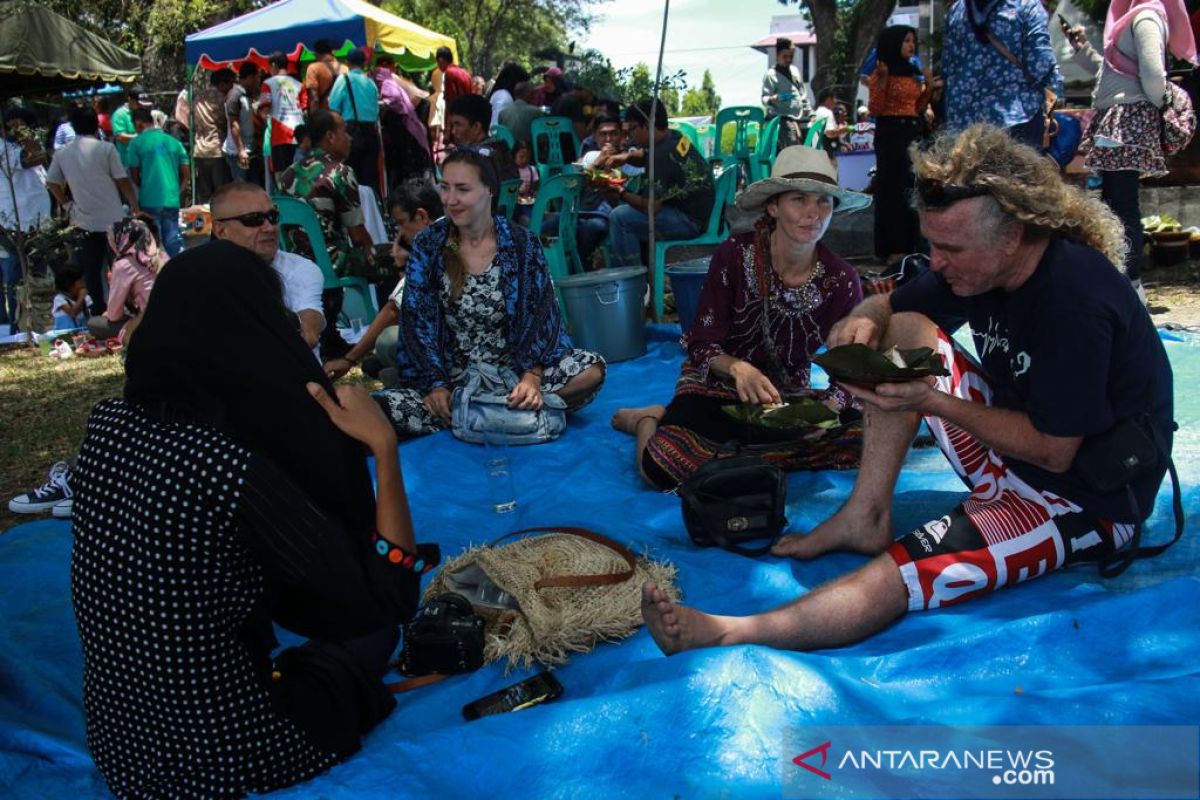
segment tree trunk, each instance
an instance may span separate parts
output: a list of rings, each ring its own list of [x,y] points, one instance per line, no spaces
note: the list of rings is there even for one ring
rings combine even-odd
[[[892,0],[860,0],[855,10],[856,18],[856,27],[850,40],[853,47],[851,61],[855,74],[864,61],[868,52],[874,47],[878,37],[892,11],[894,4]]]
[[[811,83],[814,94],[828,85],[855,86],[858,67],[873,46],[879,33],[895,5],[894,0],[858,0],[851,9],[839,11],[837,0],[802,0],[809,14],[816,39],[816,72]],[[839,33],[844,35],[839,43]]]
[[[837,0],[802,0],[811,18],[813,31],[816,37],[816,71],[811,82],[814,93],[830,82],[823,69],[832,63],[835,50],[835,37],[838,21]]]

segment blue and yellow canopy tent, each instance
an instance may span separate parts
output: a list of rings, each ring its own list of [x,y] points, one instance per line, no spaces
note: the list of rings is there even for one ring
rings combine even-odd
[[[292,61],[313,60],[312,47],[317,40],[327,39],[335,43],[336,53],[343,55],[353,48],[365,46],[394,56],[400,69],[407,71],[424,71],[434,68],[436,49],[446,45],[457,56],[455,39],[427,29],[361,0],[280,0],[270,5],[187,36],[185,55],[189,68],[215,69],[250,59],[265,66],[267,57],[274,51],[284,51]]]

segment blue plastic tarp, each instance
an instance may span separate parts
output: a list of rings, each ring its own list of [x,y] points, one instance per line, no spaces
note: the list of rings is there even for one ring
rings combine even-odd
[[[1196,724],[1200,717],[1200,575],[1196,526],[1200,519],[1200,404],[1193,389],[1200,379],[1200,341],[1171,337],[1166,344],[1176,373],[1178,432],[1175,445],[1190,533],[1165,556],[1137,563],[1118,580],[1100,580],[1093,566],[1060,572],[951,609],[909,615],[889,630],[852,647],[803,654],[746,646],[662,656],[644,629],[623,643],[602,645],[556,671],[566,691],[560,700],[524,711],[465,724],[460,706],[526,676],[495,665],[399,697],[399,708],[367,738],[362,753],[307,784],[278,793],[295,798],[444,797],[779,797],[791,757],[784,740],[795,726],[873,724],[1034,725]],[[560,524],[586,525],[676,564],[686,601],[710,611],[740,615],[771,608],[865,563],[863,556],[832,555],[811,563],[747,558],[691,546],[681,525],[677,498],[645,489],[634,471],[632,439],[609,428],[609,416],[618,407],[669,399],[681,355],[669,328],[659,327],[646,358],[611,366],[607,384],[596,402],[572,419],[565,437],[549,445],[511,449],[520,509],[500,516],[489,510],[482,449],[440,434],[405,444],[400,450],[419,536],[440,542],[448,555],[518,527]],[[0,796],[25,798],[105,796],[104,784],[87,756],[82,721],[79,645],[69,598],[70,531],[66,523],[43,521],[17,527],[0,540]],[[901,532],[942,513],[963,497],[961,485],[936,450],[912,451],[900,481],[893,513]],[[787,514],[794,529],[805,530],[833,513],[849,494],[856,473],[792,473]],[[1151,541],[1170,535],[1169,491],[1164,487],[1147,535]]]

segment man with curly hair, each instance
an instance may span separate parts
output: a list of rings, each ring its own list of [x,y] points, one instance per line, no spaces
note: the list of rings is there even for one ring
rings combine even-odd
[[[644,588],[643,614],[655,639],[667,654],[694,647],[750,642],[803,650],[851,644],[883,629],[908,612],[956,604],[1081,561],[1119,564],[1132,547],[1135,528],[1152,510],[1166,465],[1116,491],[1099,491],[1080,468],[1079,449],[1130,420],[1143,420],[1169,453],[1173,417],[1172,372],[1150,317],[1117,267],[1125,250],[1119,222],[1105,206],[1062,182],[1053,163],[995,128],[978,125],[914,154],[921,231],[931,244],[931,270],[891,293],[868,298],[830,331],[829,346],[859,343],[878,349],[929,347],[941,357],[949,373],[946,377],[846,388],[865,402],[863,464],[849,500],[837,514],[807,534],[784,536],[773,552],[806,560],[839,549],[876,556],[869,564],[776,610],[749,617],[718,617],[674,604],[652,583]],[[960,505],[894,541],[890,504],[902,462],[923,417],[949,462],[972,491]],[[974,357],[951,337],[968,322],[975,351]]]

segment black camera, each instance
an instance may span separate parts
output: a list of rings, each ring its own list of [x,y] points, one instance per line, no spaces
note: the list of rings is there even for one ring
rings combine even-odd
[[[400,669],[407,676],[419,676],[433,673],[446,675],[474,671],[483,665],[484,621],[473,609],[469,601],[461,594],[447,593],[433,598],[424,605],[404,627],[404,644],[400,660]]]

